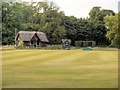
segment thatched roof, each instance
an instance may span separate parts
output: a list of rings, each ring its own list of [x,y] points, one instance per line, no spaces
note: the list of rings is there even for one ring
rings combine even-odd
[[[45,34],[46,33],[41,32],[31,31],[19,31],[17,35],[16,34],[16,39],[17,41],[19,36],[21,40],[24,41],[31,41],[31,40],[36,33],[37,35],[42,42],[49,42]]]

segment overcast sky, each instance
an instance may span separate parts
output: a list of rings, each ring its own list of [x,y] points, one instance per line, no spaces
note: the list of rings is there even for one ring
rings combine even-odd
[[[80,17],[85,18],[87,17],[90,10],[91,9],[95,6],[99,6],[103,8],[101,9],[108,9],[112,10],[117,13],[118,11],[118,3],[120,0],[50,0],[48,1],[52,1],[56,3],[60,8],[60,10],[64,11],[65,15],[70,16],[72,15],[78,18],[82,18]],[[42,0],[32,0],[33,1],[37,2],[40,1],[44,1]],[[23,1],[30,2],[31,0],[22,0]]]

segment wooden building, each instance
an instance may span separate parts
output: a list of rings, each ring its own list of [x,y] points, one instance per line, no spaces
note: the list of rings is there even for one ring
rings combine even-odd
[[[95,47],[96,46],[96,42],[94,41],[75,41],[75,46],[78,47]]]
[[[27,48],[32,47],[40,47],[47,46],[45,45],[49,42],[45,34],[46,33],[41,32],[31,31],[19,31],[16,36],[15,41],[16,41],[16,45],[18,45],[20,41],[23,41],[24,43],[24,47],[29,47]]]

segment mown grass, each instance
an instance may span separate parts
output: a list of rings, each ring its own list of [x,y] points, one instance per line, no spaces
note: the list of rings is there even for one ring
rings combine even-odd
[[[3,50],[2,54],[3,66],[3,88],[114,88],[118,87],[118,52],[116,51],[93,51],[73,50]]]

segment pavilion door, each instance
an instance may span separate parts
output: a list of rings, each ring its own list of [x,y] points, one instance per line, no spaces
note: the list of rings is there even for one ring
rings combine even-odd
[[[41,43],[38,39],[37,44],[37,46],[40,47]]]

